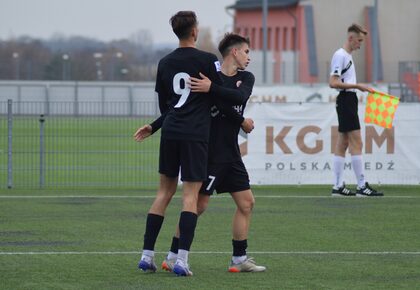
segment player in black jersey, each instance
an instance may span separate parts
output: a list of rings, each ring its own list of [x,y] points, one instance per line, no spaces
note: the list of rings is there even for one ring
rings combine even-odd
[[[202,186],[198,200],[198,214],[203,213],[208,205],[210,196],[216,188],[217,193],[229,192],[236,203],[237,207],[233,220],[233,252],[232,261],[229,272],[257,272],[264,271],[265,267],[256,265],[254,261],[246,256],[247,238],[252,209],[255,202],[249,183],[249,178],[241,157],[238,141],[238,134],[241,127],[248,133],[253,129],[253,119],[244,119],[243,114],[246,104],[246,99],[241,105],[233,106],[223,101],[216,99],[211,114],[212,118],[209,147],[208,179]],[[219,50],[223,57],[222,71],[219,73],[223,81],[223,86],[229,88],[236,89],[246,96],[247,100],[251,95],[255,79],[251,72],[243,71],[249,63],[249,40],[235,34],[226,34],[219,46]],[[172,240],[171,249],[161,267],[169,271],[173,270],[178,251],[178,232]],[[192,77],[191,82],[192,90],[207,92],[212,82],[205,76],[203,81]],[[143,134],[139,140],[149,136],[151,132],[156,130],[156,122],[144,127]]]
[[[220,65],[215,55],[195,49],[198,32],[196,14],[191,11],[180,11],[169,20],[173,30],[179,40],[179,47],[159,61],[155,90],[159,97],[159,105],[161,112],[164,117],[160,119],[162,128],[159,162],[160,183],[157,195],[149,211],[147,218],[142,257],[138,267],[144,271],[155,272],[156,268],[154,261],[154,246],[164,218],[165,211],[177,188],[179,170],[181,167],[181,179],[183,183],[183,206],[179,221],[180,234],[178,258],[173,271],[179,276],[188,276],[192,275],[188,265],[188,254],[193,238],[197,220],[197,206],[198,192],[203,182],[206,178],[208,144],[210,125],[210,110],[213,99],[224,98],[232,104],[242,104],[246,99],[235,89],[228,90],[220,86],[221,82],[219,75]],[[204,93],[192,91],[187,84],[191,77],[199,77],[199,73],[205,74],[211,79],[212,83],[209,93]]]

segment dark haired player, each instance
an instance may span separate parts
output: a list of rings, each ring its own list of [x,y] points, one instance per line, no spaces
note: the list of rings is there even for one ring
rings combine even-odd
[[[198,34],[197,19],[195,13],[191,11],[180,11],[170,19],[170,23],[179,40],[179,47],[159,61],[155,90],[159,97],[159,105],[161,112],[165,117],[161,119],[162,123],[159,163],[160,182],[156,197],[147,216],[142,256],[138,267],[144,271],[156,272],[156,266],[154,260],[154,246],[163,222],[165,211],[172,198],[177,186],[179,170],[181,167],[181,179],[183,183],[183,205],[179,221],[180,234],[178,255],[173,271],[179,276],[188,276],[192,275],[188,265],[188,254],[193,240],[197,219],[197,206],[198,192],[207,175],[208,143],[211,119],[210,114],[211,102],[218,97],[225,98],[233,104],[242,104],[246,99],[236,90],[228,90],[221,87],[221,81],[217,72],[220,70],[220,65],[215,55],[195,49],[195,44]],[[186,84],[191,77],[199,77],[199,73],[203,73],[211,79],[212,83],[209,93],[201,93],[192,91]]]
[[[225,35],[219,45],[219,50],[223,57],[223,62],[220,74],[223,81],[223,86],[229,88],[236,89],[246,96],[246,100],[241,105],[232,106],[223,101],[215,100],[216,106],[212,106],[212,118],[209,147],[208,179],[202,186],[198,200],[198,215],[204,212],[208,205],[210,197],[215,189],[218,193],[229,192],[237,205],[237,209],[233,218],[232,230],[233,238],[232,242],[233,248],[232,262],[229,268],[229,272],[258,272],[265,271],[265,267],[256,265],[252,258],[247,257],[246,253],[248,232],[252,211],[255,201],[249,183],[249,178],[241,157],[237,137],[241,126],[248,134],[253,128],[253,119],[244,119],[242,115],[248,98],[251,94],[255,79],[251,72],[243,71],[249,63],[249,40],[239,35],[230,33]],[[178,254],[178,232],[172,240],[171,249],[162,264],[163,269],[172,271]],[[191,82],[192,90],[207,92],[212,82],[207,78],[201,80],[192,77]],[[144,126],[143,135],[138,135],[139,142],[156,130],[155,123]]]

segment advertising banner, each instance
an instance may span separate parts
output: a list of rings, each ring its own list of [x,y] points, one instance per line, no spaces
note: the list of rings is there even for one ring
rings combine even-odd
[[[244,161],[249,173],[252,184],[332,184],[333,177],[332,168],[332,163],[334,148],[338,134],[337,128],[338,124],[334,103],[249,103],[244,116],[254,119],[255,129],[248,135],[243,134],[239,138]],[[401,103],[396,112],[392,128],[386,129],[373,124],[364,124],[365,104],[359,104],[359,114],[363,144],[363,155],[366,179],[369,183],[396,184],[420,184],[420,104],[412,104]],[[355,184],[355,178],[351,165],[351,155],[347,152],[344,177],[345,182],[349,184]]]

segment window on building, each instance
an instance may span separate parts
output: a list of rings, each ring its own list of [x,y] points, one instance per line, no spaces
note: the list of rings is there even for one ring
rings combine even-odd
[[[289,28],[285,27],[283,29],[283,36],[282,47],[283,45],[282,49],[285,50],[289,49],[288,48],[287,44],[288,40],[287,42],[288,38],[288,29]]]
[[[280,34],[280,27],[276,27],[275,30],[275,51],[279,51],[281,47],[280,43],[281,39]]]
[[[293,51],[296,51],[297,49],[297,44],[296,42],[297,38],[296,31],[296,27],[293,27],[291,30],[291,46]]]

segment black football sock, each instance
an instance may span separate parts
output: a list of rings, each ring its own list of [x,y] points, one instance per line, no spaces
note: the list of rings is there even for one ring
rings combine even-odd
[[[159,215],[149,213],[147,217],[146,226],[146,230],[144,236],[144,244],[143,249],[145,250],[149,250],[153,251],[154,247],[164,219],[164,217]]]
[[[198,217],[196,213],[183,211],[180,216],[179,225],[180,232],[179,245],[179,249],[189,251],[193,240]]]
[[[172,242],[170,250],[171,252],[176,254],[178,253],[179,243],[179,238],[178,238],[174,236],[172,239]]]
[[[232,240],[233,250],[233,256],[236,257],[245,256],[246,254],[247,245],[247,241],[246,239],[244,240]]]

